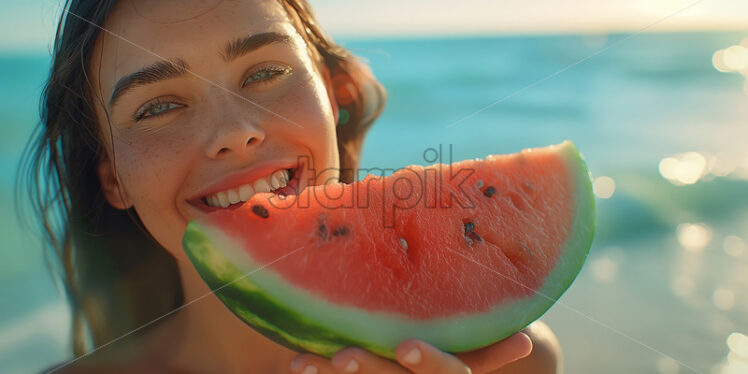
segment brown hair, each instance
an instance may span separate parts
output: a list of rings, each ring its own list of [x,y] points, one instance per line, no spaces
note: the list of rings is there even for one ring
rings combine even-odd
[[[94,98],[91,82],[86,73],[93,47],[108,16],[115,4],[115,0],[67,0],[57,29],[50,73],[42,94],[40,108],[41,120],[27,146],[19,171],[17,194],[28,193],[34,213],[38,216],[48,250],[45,255],[52,272],[61,278],[73,312],[73,346],[76,357],[86,352],[85,335],[87,324],[95,348],[148,323],[180,306],[184,302],[176,260],[152,239],[132,210],[122,211],[109,206],[103,197],[96,167],[104,151],[94,110]],[[384,107],[386,94],[365,63],[337,44],[317,23],[311,8],[305,0],[279,0],[309,46],[309,52],[315,60],[328,68],[336,98],[340,104],[340,120],[337,130],[342,182],[353,182],[365,134]]]

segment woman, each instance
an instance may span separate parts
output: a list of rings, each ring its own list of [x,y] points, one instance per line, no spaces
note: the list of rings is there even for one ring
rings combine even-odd
[[[50,240],[63,265],[65,285],[74,310],[75,360],[58,368],[57,372],[282,373],[414,373],[556,372],[560,364],[560,348],[551,331],[541,323],[484,349],[453,356],[417,340],[404,341],[397,349],[397,362],[386,360],[354,347],[343,350],[330,359],[308,354],[299,355],[272,342],[240,322],[214,297],[186,258],[179,244],[187,222],[205,213],[206,197],[231,181],[253,182],[257,193],[267,186],[259,181],[302,156],[310,160],[309,169],[328,170],[319,180],[337,179],[350,183],[354,174],[334,171],[355,169],[365,133],[384,106],[385,91],[362,62],[337,45],[320,28],[304,0],[228,1],[82,1],[70,1],[58,27],[51,73],[42,101],[42,125],[30,150],[27,176],[35,187],[32,197]],[[50,188],[38,187],[42,179]]]

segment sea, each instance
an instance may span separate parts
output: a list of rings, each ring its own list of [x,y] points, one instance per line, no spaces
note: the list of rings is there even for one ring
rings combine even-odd
[[[572,286],[541,319],[554,330],[562,346],[566,373],[748,373],[748,83],[748,34],[747,30],[727,32],[555,35],[481,35],[457,37],[389,38],[339,38],[340,44],[366,60],[389,94],[386,108],[366,137],[360,167],[397,168],[413,164],[427,164],[436,149],[445,162],[573,141],[586,158],[593,180],[598,212],[596,236],[587,261]],[[17,213],[29,204],[14,193],[18,161],[26,141],[39,120],[39,95],[49,68],[49,53],[0,51],[0,207],[0,236],[4,241],[0,266],[0,370],[4,373],[32,373],[71,358],[69,312],[60,289],[45,264],[40,237],[29,230]]]

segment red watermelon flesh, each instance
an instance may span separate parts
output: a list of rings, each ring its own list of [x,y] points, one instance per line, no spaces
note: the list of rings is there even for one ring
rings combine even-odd
[[[184,241],[185,249],[203,278],[215,289],[237,280],[244,286],[218,290],[217,294],[240,318],[280,343],[329,356],[344,345],[359,345],[391,358],[395,343],[409,337],[421,337],[446,350],[459,351],[483,346],[516,332],[544,313],[569,285],[583,264],[591,242],[594,225],[594,207],[588,173],[575,147],[568,142],[559,145],[505,156],[489,156],[482,160],[467,160],[449,165],[411,166],[386,177],[369,176],[354,184],[332,184],[307,188],[298,195],[286,196],[259,193],[238,209],[223,209],[189,226]],[[430,333],[425,330],[443,327],[445,334]],[[390,331],[393,336],[383,337],[381,331]],[[360,327],[367,324],[379,332]]]

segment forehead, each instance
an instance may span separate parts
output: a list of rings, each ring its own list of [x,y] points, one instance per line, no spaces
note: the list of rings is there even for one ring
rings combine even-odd
[[[289,35],[297,53],[306,45],[291,22],[285,9],[276,0],[245,0],[241,1],[223,0],[121,0],[113,9],[101,31],[90,64],[92,71],[101,70],[99,85],[105,93],[109,93],[118,79],[147,65],[167,59],[181,58],[195,70],[202,63],[209,65],[221,60],[221,54],[225,44],[238,38],[271,31]]]

